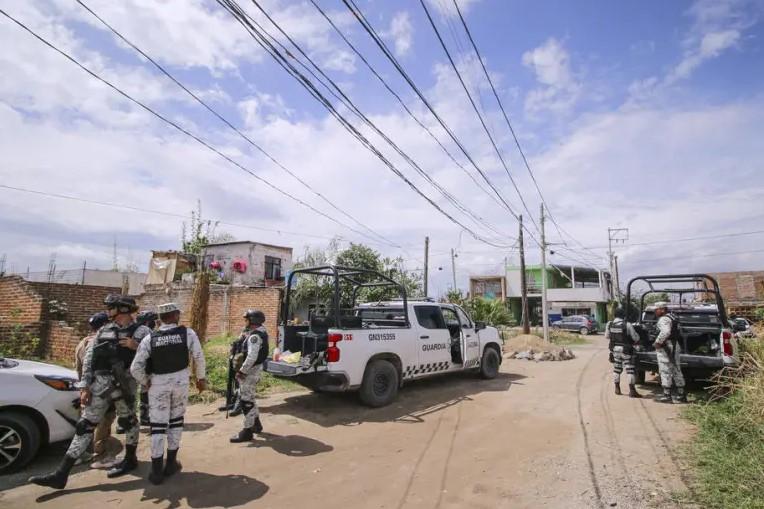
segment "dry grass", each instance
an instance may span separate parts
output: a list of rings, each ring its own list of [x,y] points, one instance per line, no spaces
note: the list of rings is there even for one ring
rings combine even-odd
[[[760,339],[742,342],[741,364],[738,368],[725,370],[716,377],[709,402],[688,408],[688,417],[697,424],[698,432],[690,448],[695,470],[694,494],[697,502],[703,507],[764,508],[764,343]]]

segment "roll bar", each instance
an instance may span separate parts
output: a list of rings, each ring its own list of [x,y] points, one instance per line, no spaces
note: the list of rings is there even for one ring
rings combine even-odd
[[[715,278],[707,274],[701,274],[660,275],[638,276],[633,278],[628,282],[626,292],[627,319],[628,319],[628,308],[631,304],[631,290],[633,284],[640,281],[645,282],[649,286],[650,290],[641,295],[638,316],[641,318],[645,306],[643,301],[647,295],[653,293],[672,293],[680,295],[680,302],[683,295],[689,293],[702,293],[713,294],[715,297],[717,308],[723,324],[728,326],[728,320],[721,293],[718,283]],[[682,283],[694,283],[697,285],[702,285],[702,289],[696,286],[689,288],[660,288],[656,289],[656,284],[668,284],[671,283],[675,284]],[[624,320],[622,326],[622,332],[626,335],[626,323],[628,320]]]
[[[406,290],[402,285],[388,276],[373,270],[335,265],[326,265],[322,266],[309,267],[292,271],[287,279],[285,296],[282,313],[282,325],[286,323],[288,315],[291,297],[292,285],[295,275],[304,274],[329,277],[333,278],[333,287],[332,304],[336,324],[340,325],[340,281],[344,279],[353,285],[352,300],[352,307],[355,307],[357,295],[361,288],[392,286],[398,289],[402,297],[406,323],[409,326],[409,321]],[[364,283],[354,278],[362,275],[373,276],[383,281]]]

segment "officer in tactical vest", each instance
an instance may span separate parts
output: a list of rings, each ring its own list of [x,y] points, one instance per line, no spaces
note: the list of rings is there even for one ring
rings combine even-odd
[[[80,399],[83,410],[76,426],[76,433],[58,469],[50,474],[30,477],[29,482],[62,490],[66,486],[70,471],[76,460],[91,443],[94,430],[110,407],[114,403],[119,424],[126,429],[125,457],[106,473],[110,479],[133,471],[138,465],[136,454],[139,435],[139,425],[135,413],[136,383],[128,371],[141,340],[150,333],[149,329],[136,323],[133,319],[133,313],[137,312],[138,306],[133,298],[120,295],[108,295],[104,301],[110,321],[99,330],[91,348],[87,350],[83,364],[82,385]]]
[[[148,399],[148,388],[141,384],[139,388],[139,418],[141,426],[150,426]],[[144,325],[152,331],[156,328],[156,323],[158,319],[157,313],[152,311],[143,311],[137,314],[136,320],[139,324]]]
[[[247,338],[245,342],[245,352],[246,357],[236,373],[236,377],[240,385],[240,403],[244,417],[244,427],[238,434],[230,439],[230,443],[237,443],[251,441],[255,433],[259,433],[263,430],[256,402],[256,386],[260,378],[264,362],[269,352],[268,333],[264,326],[265,316],[262,311],[249,309],[244,315],[247,323],[245,331]]]
[[[668,302],[657,302],[655,306],[655,314],[658,319],[657,325],[658,333],[654,343],[663,393],[656,401],[666,403],[687,403],[687,397],[684,389],[685,383],[680,366],[680,346],[679,341],[681,337],[679,330],[679,323],[677,317],[668,312]],[[676,387],[676,394],[673,398],[671,393],[672,385]]]
[[[182,469],[177,459],[188,397],[190,371],[189,366],[189,356],[193,357],[197,389],[201,391],[206,390],[205,361],[199,338],[193,329],[179,325],[180,311],[176,303],[169,303],[158,306],[159,319],[163,323],[140,346],[131,367],[132,374],[140,383],[148,387],[151,442],[152,467],[148,478],[155,485],[162,483],[164,478],[171,476]],[[167,446],[167,461],[163,464],[166,440]]]
[[[639,343],[639,336],[631,323],[625,321],[625,314],[623,308],[618,307],[614,313],[614,320],[606,324],[605,338],[609,341],[609,347],[611,354],[611,361],[613,364],[613,379],[615,387],[615,395],[621,395],[620,380],[621,374],[625,368],[627,374],[629,387],[629,397],[636,398],[642,397],[636,390],[636,378],[635,374],[636,370],[636,357],[634,346]]]

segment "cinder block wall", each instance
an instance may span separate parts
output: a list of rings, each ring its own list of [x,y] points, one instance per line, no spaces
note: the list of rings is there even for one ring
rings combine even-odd
[[[20,276],[8,276],[0,278],[0,354],[10,355],[16,352],[27,350],[31,346],[24,343],[29,343],[30,339],[41,338],[42,320],[44,305],[42,296],[38,294]]]

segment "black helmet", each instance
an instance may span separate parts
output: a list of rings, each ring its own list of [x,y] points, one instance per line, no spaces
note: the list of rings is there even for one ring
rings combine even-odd
[[[243,316],[245,318],[252,324],[261,325],[265,322],[265,316],[263,312],[259,310],[252,309],[248,309]]]
[[[143,311],[138,314],[136,318],[136,322],[141,325],[145,325],[152,329],[155,327],[158,316],[156,312],[152,311]]]
[[[109,322],[109,318],[107,313],[103,312],[99,312],[94,314],[88,319],[88,323],[91,329],[96,330],[100,329],[104,325]]]
[[[109,294],[104,300],[104,305],[109,309],[117,309],[119,313],[132,313],[137,311],[138,307],[134,298],[127,296],[116,294]]]
[[[619,307],[616,308],[614,312],[614,317],[617,318],[624,319],[625,317],[625,313],[624,308],[619,306]]]

